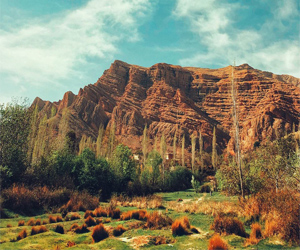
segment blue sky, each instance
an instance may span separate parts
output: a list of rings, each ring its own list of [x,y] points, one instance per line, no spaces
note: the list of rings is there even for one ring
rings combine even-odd
[[[158,62],[162,62],[184,66],[190,66],[210,68],[218,68],[230,65],[235,60],[237,65],[247,63],[255,68],[279,74],[289,74],[300,78],[300,13],[299,0],[250,0],[246,1],[226,0],[88,0],[0,0],[0,103],[10,102],[12,97],[28,97],[31,102],[37,95],[45,100],[56,101],[62,98],[64,93],[70,89],[77,95],[79,88],[96,81],[115,59],[123,60],[129,63],[149,67]]]

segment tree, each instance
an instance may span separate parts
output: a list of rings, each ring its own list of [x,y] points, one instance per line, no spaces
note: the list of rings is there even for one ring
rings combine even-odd
[[[166,151],[167,147],[165,139],[164,134],[162,134],[160,146],[160,151],[162,159],[162,171],[163,179],[163,183],[164,185],[165,173],[165,167],[164,163]]]
[[[142,147],[143,157],[143,163],[144,167],[146,165],[147,151],[148,144],[147,129],[147,125],[145,125],[143,133]]]
[[[196,137],[193,133],[191,136],[192,152],[192,173],[194,173],[195,157],[195,151],[196,141]]]
[[[184,155],[185,145],[185,136],[183,133],[182,140],[182,167],[186,166],[185,165]]]
[[[99,157],[102,155],[102,145],[104,134],[104,125],[101,123],[99,127],[97,140],[96,143],[96,156]]]
[[[175,163],[176,161],[176,152],[177,146],[176,148],[177,136],[177,132],[178,130],[176,125],[176,128],[173,141],[173,158]]]
[[[11,183],[19,181],[26,169],[28,164],[27,161],[28,139],[30,128],[30,119],[31,115],[27,107],[27,100],[23,100],[21,104],[15,101],[6,105],[0,105],[0,166],[4,167],[9,173]]]
[[[113,122],[110,128],[109,136],[107,146],[107,154],[106,154],[108,158],[111,158],[114,148],[115,144],[115,133],[116,127],[115,122]]]
[[[216,170],[217,164],[217,157],[216,142],[216,132],[215,127],[214,125],[213,132],[212,148],[212,161],[213,169]]]
[[[157,184],[158,186],[158,182],[160,175],[160,168],[159,170],[161,163],[162,165],[162,159],[160,155],[157,151],[154,150],[150,152],[148,156],[146,165],[151,167],[150,171],[149,172],[151,173],[150,176],[152,186],[155,187]]]
[[[203,140],[201,131],[199,129],[199,149],[200,159],[200,163],[201,173],[203,173],[204,164],[203,157]]]

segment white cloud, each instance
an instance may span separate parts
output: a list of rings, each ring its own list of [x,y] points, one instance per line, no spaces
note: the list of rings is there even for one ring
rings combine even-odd
[[[238,3],[230,4],[223,1],[196,1],[178,0],[175,8],[173,12],[174,17],[186,20],[189,23],[191,31],[198,35],[199,39],[199,46],[206,48],[207,52],[201,53],[197,53],[191,57],[181,59],[179,63],[184,66],[193,66],[216,65],[225,66],[232,63],[236,58],[237,63],[248,63],[252,66],[259,69],[271,71],[278,74],[289,74],[300,77],[300,71],[299,73],[300,64],[298,55],[300,54],[300,44],[299,40],[289,40],[284,37],[273,41],[269,36],[276,37],[275,30],[281,29],[282,30],[286,29],[282,21],[292,18],[298,20],[299,16],[295,0],[279,1],[274,4],[272,11],[274,19],[270,19],[261,25],[261,29],[245,29],[237,28],[236,21],[237,23],[235,12],[243,7]]]
[[[50,20],[40,18],[30,22],[25,23],[20,27],[12,29],[0,30],[0,72],[6,75],[10,75],[10,80],[26,82],[32,85],[40,86],[45,83],[57,84],[58,81],[71,76],[78,77],[77,69],[83,64],[88,56],[100,58],[111,59],[118,52],[117,43],[120,41],[137,41],[140,39],[138,29],[143,20],[151,10],[151,6],[148,0],[91,0],[84,6],[76,10],[66,12],[55,16]]]

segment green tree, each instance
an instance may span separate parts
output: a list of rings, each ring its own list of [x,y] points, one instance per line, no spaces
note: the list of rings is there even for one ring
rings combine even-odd
[[[162,159],[162,169],[163,183],[164,185],[165,175],[165,156],[167,148],[167,144],[166,143],[164,134],[162,134],[160,145],[160,151]]]
[[[147,159],[147,164],[146,162],[147,167],[151,166],[150,170],[151,176],[150,174],[151,184],[154,187],[158,185],[159,180],[160,176],[160,167],[162,163],[162,159],[160,155],[157,151],[154,150],[150,152]]]
[[[15,101],[6,105],[0,105],[0,166],[8,171],[8,177],[10,177],[10,182],[15,182],[19,181],[26,169],[28,165],[27,161],[28,139],[30,128],[30,118],[31,116],[28,110],[26,100],[25,100],[20,104],[16,101]]]

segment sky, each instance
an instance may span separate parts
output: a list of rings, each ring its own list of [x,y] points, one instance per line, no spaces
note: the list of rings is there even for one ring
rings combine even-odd
[[[234,61],[236,65],[247,63],[254,68],[280,74],[287,74],[300,77],[300,13],[299,0],[181,0],[12,0],[0,0],[0,104],[9,102],[14,98],[29,98],[30,103],[38,96],[44,100],[59,101],[67,90],[77,94],[80,88],[97,81],[114,60],[121,60],[131,64],[149,67],[160,62],[184,66],[211,68],[219,68],[232,65]]]

